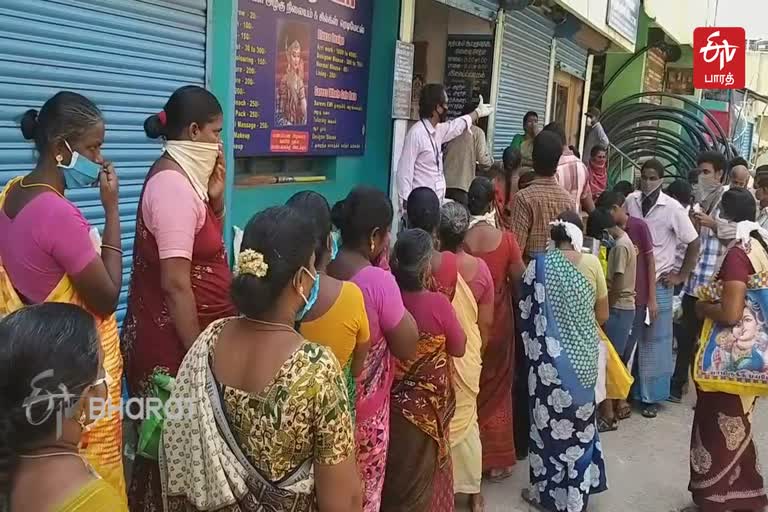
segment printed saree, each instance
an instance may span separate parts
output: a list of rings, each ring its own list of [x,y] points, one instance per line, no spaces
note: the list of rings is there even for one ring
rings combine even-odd
[[[523,300],[519,303],[523,327],[522,336],[529,365],[528,384],[531,417],[530,436],[530,498],[546,510],[576,512],[587,510],[590,495],[607,490],[603,456],[596,423],[595,389],[598,373],[598,333],[594,315],[595,291],[584,275],[557,249],[533,258],[525,272],[523,282]]]
[[[125,483],[122,456],[122,423],[119,414],[123,368],[123,364],[118,335],[116,318],[114,314],[103,318],[93,314],[100,337],[104,356],[104,367],[110,378],[108,389],[111,408],[115,412],[101,420],[83,438],[81,446],[85,456],[89,463],[100,476],[113,486],[120,496],[125,496]],[[25,305],[17,293],[8,275],[0,263],[0,318],[21,308]],[[69,277],[65,274],[44,302],[59,302],[73,304],[88,309],[77,293]],[[0,195],[0,208],[2,208],[7,192],[20,178],[12,179]]]
[[[417,347],[417,352],[413,359],[396,363],[391,403],[390,437],[392,444],[398,449],[389,451],[381,511],[416,512],[440,512],[453,510],[453,491],[449,447],[449,426],[455,410],[455,398],[451,381],[452,363],[445,348],[445,337],[422,332]]]
[[[314,483],[311,457],[278,483],[270,482],[252,465],[239,445],[228,423],[218,386],[211,371],[209,355],[224,321],[212,324],[191,347],[178,372],[172,398],[175,402],[170,411],[172,419],[166,420],[160,452],[159,462],[165,510],[169,512],[305,512],[315,510]],[[185,404],[184,414],[174,407]]]

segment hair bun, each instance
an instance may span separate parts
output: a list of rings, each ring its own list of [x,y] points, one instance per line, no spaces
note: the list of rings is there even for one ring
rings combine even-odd
[[[345,198],[335,203],[331,211],[331,220],[334,226],[343,232],[348,216],[348,202]]]
[[[157,139],[161,137],[166,136],[166,127],[160,118],[159,114],[153,114],[146,119],[144,123],[144,129],[145,133],[149,138],[153,139]]]
[[[22,116],[20,122],[20,127],[23,137],[27,140],[33,140],[37,134],[38,124],[38,111],[34,109],[28,109]]]

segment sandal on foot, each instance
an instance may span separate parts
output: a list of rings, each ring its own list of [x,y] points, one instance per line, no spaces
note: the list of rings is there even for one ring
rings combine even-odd
[[[625,420],[630,418],[632,414],[632,408],[628,403],[624,402],[618,408],[616,412],[617,418],[620,420]]]
[[[494,483],[498,483],[503,481],[507,479],[512,476],[514,470],[512,466],[503,470],[491,470],[488,474],[487,478],[490,482]]]
[[[478,494],[476,495],[471,495],[469,503],[470,511],[473,512],[484,512],[484,507],[485,503],[482,494]]]
[[[643,404],[641,413],[643,417],[650,419],[656,418],[658,414],[658,406],[655,404]]]
[[[598,432],[602,433],[607,432],[614,431],[618,430],[618,422],[615,418],[612,422],[604,418],[599,418],[597,423],[598,425]]]

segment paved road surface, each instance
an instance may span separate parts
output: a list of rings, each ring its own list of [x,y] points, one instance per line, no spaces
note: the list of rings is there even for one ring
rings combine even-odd
[[[621,423],[619,431],[602,434],[601,438],[606,458],[609,490],[591,498],[589,512],[672,512],[690,504],[690,496],[687,491],[688,477],[688,458],[693,398],[689,396],[683,404],[666,404],[655,420],[644,419],[638,412],[633,413],[633,417]],[[514,476],[502,483],[484,485],[487,512],[533,512],[520,498],[520,491],[528,482],[528,465],[526,461],[518,464]],[[762,400],[758,402],[754,426],[755,442],[762,461],[768,460],[768,400]]]

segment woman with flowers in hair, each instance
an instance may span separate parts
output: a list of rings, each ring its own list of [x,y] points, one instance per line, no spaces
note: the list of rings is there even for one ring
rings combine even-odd
[[[599,346],[598,326],[608,320],[609,312],[606,282],[600,262],[593,254],[582,254],[583,237],[581,220],[576,212],[566,211],[552,222],[551,233],[554,248],[534,258],[530,263],[523,277],[523,289],[520,312],[523,323],[522,336],[529,365],[528,382],[531,415],[530,438],[530,487],[522,492],[524,499],[540,510],[553,512],[563,510],[578,512],[587,510],[590,495],[607,490],[605,466],[597,429],[595,388],[597,383]]]
[[[191,346],[179,369],[171,400],[195,405],[190,414],[169,416],[164,427],[160,460],[167,510],[204,512],[240,510],[361,512],[362,508],[362,488],[356,467],[354,431],[343,373],[330,348],[308,341],[295,329],[295,320],[309,309],[311,293],[319,276],[315,265],[316,237],[310,221],[290,206],[273,207],[254,216],[246,227],[232,285],[232,299],[240,315],[211,323]]]
[[[155,373],[163,373],[174,376],[188,349],[205,327],[213,321],[235,313],[229,295],[231,275],[225,253],[222,232],[224,213],[224,160],[221,150],[222,111],[219,102],[209,91],[196,86],[184,86],[173,93],[161,113],[149,117],[145,123],[145,130],[150,138],[163,138],[166,149],[148,171],[137,211],[132,274],[127,311],[122,333],[129,389],[133,396],[148,396]],[[158,467],[154,455],[142,452],[141,447],[133,466],[133,476],[129,492],[130,510],[153,512],[162,508]]]

